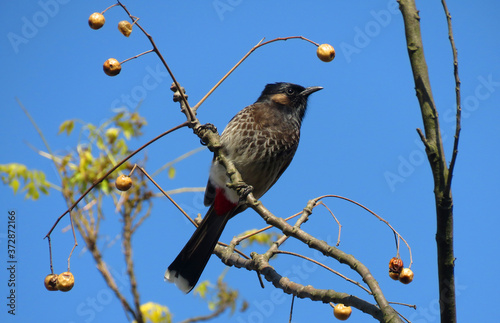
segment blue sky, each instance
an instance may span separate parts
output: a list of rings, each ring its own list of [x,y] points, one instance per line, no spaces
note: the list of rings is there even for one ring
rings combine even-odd
[[[256,100],[266,83],[285,81],[307,86],[320,85],[325,89],[311,96],[298,153],[288,170],[262,201],[275,215],[288,216],[303,208],[309,199],[326,194],[338,194],[361,202],[388,220],[412,246],[415,280],[409,286],[396,283],[387,276],[387,262],[395,255],[394,238],[386,226],[358,208],[336,199],[326,201],[343,225],[340,249],[353,254],[370,268],[389,300],[417,305],[417,310],[395,305],[397,310],[414,322],[438,322],[434,200],[431,174],[416,129],[422,125],[405,45],[402,20],[393,0],[375,1],[256,2],[219,0],[196,4],[192,1],[124,3],[153,37],[194,105],[259,39],[299,35],[336,47],[337,58],[329,64],[317,60],[312,44],[295,40],[271,44],[254,52],[199,109],[199,120],[215,124],[221,130],[237,111]],[[18,162],[45,172],[51,182],[59,182],[52,164],[35,153],[27,144],[43,149],[42,142],[15,100],[16,96],[32,114],[56,152],[66,152],[77,143],[77,136],[56,136],[57,128],[64,120],[76,118],[97,124],[113,115],[112,109],[122,106],[133,108],[141,101],[140,113],[149,121],[142,138],[130,144],[135,147],[183,121],[177,105],[171,102],[170,81],[154,54],[126,63],[120,75],[111,79],[102,72],[102,64],[109,56],[122,60],[149,49],[149,41],[136,29],[128,39],[117,33],[116,24],[127,17],[119,7],[106,13],[106,27],[96,32],[87,26],[87,17],[114,2],[45,0],[36,1],[3,1],[0,6],[4,21],[0,28],[2,59],[0,136],[3,148],[0,163]],[[449,3],[459,56],[463,106],[462,132],[453,186],[455,202],[455,245],[458,317],[461,322],[488,321],[496,314],[498,258],[493,254],[500,242],[497,231],[500,223],[497,206],[499,174],[500,69],[498,36],[500,3],[491,1]],[[8,210],[17,213],[17,305],[15,319],[1,306],[0,321],[98,322],[127,321],[118,300],[111,297],[89,254],[77,249],[71,265],[78,282],[70,293],[48,293],[41,282],[49,270],[47,243],[42,239],[66,205],[57,191],[33,203],[0,186],[2,267],[7,267],[6,236]],[[150,217],[132,241],[142,301],[152,301],[170,307],[176,321],[209,312],[203,303],[192,295],[183,295],[174,286],[163,282],[163,273],[193,230],[165,200],[158,200]],[[424,47],[448,157],[453,143],[455,98],[451,54],[443,10],[439,1],[419,1]],[[287,320],[291,298],[277,293],[269,283],[261,290],[254,273],[231,268],[225,278],[250,304],[248,311],[220,318],[215,322],[261,322]],[[303,261],[282,254],[272,264],[301,283],[351,293],[370,300],[363,291],[330,274]],[[166,189],[188,186],[205,186],[211,155],[206,150],[178,165],[176,179],[170,180],[164,172],[155,179]],[[199,146],[199,142],[187,129],[148,147],[149,171]],[[307,300],[295,300],[294,322],[333,320],[330,306]],[[337,227],[324,210],[318,210],[303,228],[321,239],[336,242]],[[264,226],[262,219],[250,210],[230,222],[221,240],[227,242],[241,231]],[[63,271],[71,243],[71,234],[61,232],[67,221],[53,235],[56,271]],[[179,195],[177,200],[194,214],[205,211],[200,202],[202,193]],[[124,271],[120,244],[113,244],[106,253],[115,273]],[[201,279],[215,279],[225,267],[213,257]],[[0,271],[0,294],[5,303],[8,292],[8,271]],[[317,258],[355,280],[357,275],[335,261]],[[113,239],[121,230],[111,220],[102,239]],[[354,309],[351,322],[371,322],[368,316]],[[309,252],[293,241],[283,249]],[[118,279],[119,288],[129,289],[125,281]],[[403,260],[409,264],[408,252],[402,249]],[[217,10],[214,4],[226,4],[225,11]]]

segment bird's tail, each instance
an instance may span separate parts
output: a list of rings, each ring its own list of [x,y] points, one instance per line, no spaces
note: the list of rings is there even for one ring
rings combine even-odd
[[[187,293],[191,291],[198,281],[218,241],[227,222],[231,216],[232,211],[222,215],[217,215],[212,205],[206,215],[190,239],[176,258],[170,265],[165,273],[165,279],[176,284],[183,292]]]

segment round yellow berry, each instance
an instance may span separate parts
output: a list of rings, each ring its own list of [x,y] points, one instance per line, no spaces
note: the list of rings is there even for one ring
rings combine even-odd
[[[116,180],[115,185],[116,188],[121,191],[126,191],[131,188],[132,184],[132,179],[128,176],[124,175],[120,175]]]
[[[350,306],[345,306],[344,304],[338,303],[340,304],[335,305],[334,310],[334,315],[337,319],[342,320],[347,320],[350,316],[352,312],[352,310]]]
[[[335,51],[333,47],[329,44],[323,44],[317,47],[317,54],[318,58],[324,62],[331,62],[335,57]]]
[[[398,280],[399,280],[400,273],[389,271],[389,275],[391,279],[392,277],[392,279],[397,281]]]
[[[111,58],[107,60],[106,61],[103,65],[103,69],[105,73],[109,76],[115,76],[119,74],[121,70],[121,64],[116,59],[112,58]]]
[[[73,274],[70,272],[64,272],[59,275],[57,280],[56,287],[58,290],[66,292],[71,290],[73,288],[75,280]]]
[[[100,13],[96,12],[92,14],[91,14],[88,20],[89,25],[92,29],[96,30],[101,28],[105,23],[105,19],[103,15]]]
[[[58,290],[56,286],[57,285],[58,275],[56,274],[50,274],[45,277],[44,282],[45,288],[50,291],[56,291]]]
[[[414,274],[411,269],[407,268],[404,268],[401,272],[399,276],[399,281],[404,284],[408,284],[412,282],[414,277]]]

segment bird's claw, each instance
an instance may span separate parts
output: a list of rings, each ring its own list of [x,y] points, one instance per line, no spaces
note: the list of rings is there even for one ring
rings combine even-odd
[[[198,127],[198,131],[210,131],[216,133],[217,133],[217,129],[214,125],[210,123],[205,123],[207,124],[201,125],[200,125],[199,129]]]
[[[233,189],[236,190],[240,197],[240,201],[242,201],[246,200],[247,196],[251,193],[253,192],[253,186],[249,185],[245,183],[239,183],[237,184],[228,184],[228,187]]]
[[[246,200],[247,196],[251,193],[253,192],[253,186],[245,184],[243,187],[241,187],[239,192],[240,196],[240,200]]]
[[[205,138],[205,133],[207,132],[218,133],[217,129],[213,124],[207,123],[208,124],[201,125],[196,128],[195,129],[195,133],[201,138],[200,141],[201,145],[207,146],[205,145],[209,144],[202,138]]]

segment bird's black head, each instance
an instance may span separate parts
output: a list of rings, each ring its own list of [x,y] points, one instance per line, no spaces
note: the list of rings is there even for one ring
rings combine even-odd
[[[307,100],[309,95],[324,88],[318,86],[305,88],[299,85],[290,83],[280,82],[276,83],[267,84],[257,101],[258,102],[267,102],[275,104],[286,109],[301,120],[305,113],[307,105]]]

